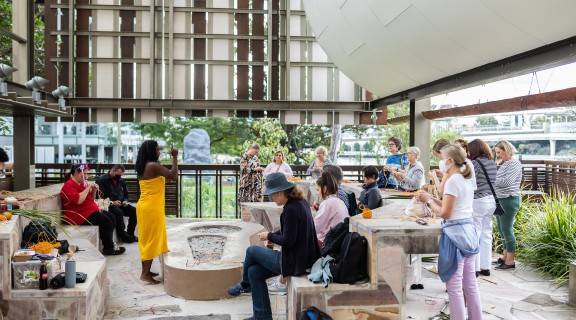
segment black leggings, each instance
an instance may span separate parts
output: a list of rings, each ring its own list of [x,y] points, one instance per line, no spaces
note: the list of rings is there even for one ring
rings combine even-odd
[[[96,211],[87,218],[83,225],[98,225],[99,229],[99,237],[102,242],[104,250],[114,250],[113,233],[116,224],[116,220],[115,215],[107,211]]]

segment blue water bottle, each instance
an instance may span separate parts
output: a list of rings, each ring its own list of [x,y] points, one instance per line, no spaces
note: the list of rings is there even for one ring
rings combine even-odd
[[[76,261],[74,260],[73,253],[67,253],[68,258],[67,259],[65,263],[65,284],[66,288],[75,288],[76,280]]]

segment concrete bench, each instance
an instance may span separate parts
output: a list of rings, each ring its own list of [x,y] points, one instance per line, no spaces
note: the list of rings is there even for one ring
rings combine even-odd
[[[98,226],[65,226],[66,232],[58,229],[58,239],[66,239],[72,244],[77,245],[82,251],[76,252],[77,271],[87,273],[86,283],[78,284],[72,289],[67,288],[40,290],[36,289],[14,290],[12,286],[12,279],[11,256],[20,246],[23,227],[29,222],[17,215],[11,220],[0,225],[0,252],[1,260],[0,286],[2,298],[10,302],[3,304],[2,311],[5,319],[101,319],[104,315],[108,293],[107,262],[105,258],[98,249],[99,243]],[[20,202],[21,208],[54,211],[60,210],[60,202],[59,193],[61,185],[26,190],[22,192],[29,194],[36,194],[42,196],[32,200]],[[54,266],[54,274],[64,271],[63,263]]]
[[[300,312],[304,309],[310,306],[314,306],[324,311],[329,314],[335,319],[358,319],[362,318],[371,319],[396,319],[399,315],[398,301],[397,299],[389,286],[385,284],[379,284],[377,288],[373,288],[370,282],[355,285],[330,283],[325,289],[321,283],[313,283],[307,279],[307,274],[295,277],[289,277],[287,283],[287,320],[298,319]]]

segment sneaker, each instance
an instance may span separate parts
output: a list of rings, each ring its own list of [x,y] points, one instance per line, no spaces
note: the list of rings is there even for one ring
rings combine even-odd
[[[251,293],[251,288],[244,288],[241,283],[242,282],[238,282],[237,284],[227,289],[228,294],[232,296],[239,296],[240,294],[247,293]]]
[[[268,291],[270,294],[285,295],[286,295],[287,289],[287,287],[277,281],[274,281],[269,284],[268,285]]]
[[[102,253],[104,254],[102,255],[120,255],[124,253],[125,253],[126,249],[123,247],[119,247],[116,249],[104,249]]]

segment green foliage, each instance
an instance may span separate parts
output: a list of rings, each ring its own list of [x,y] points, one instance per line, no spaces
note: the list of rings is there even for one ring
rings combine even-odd
[[[357,142],[355,142],[353,146],[353,150],[358,152],[359,151],[361,150],[361,145]]]
[[[12,30],[12,6],[10,1],[4,0],[0,0],[0,27],[8,30]],[[0,39],[0,63],[4,63],[12,66],[12,40],[6,36],[2,36]]]
[[[35,16],[35,20],[34,43],[34,70],[36,76],[44,77],[45,72],[44,61],[44,31],[45,26],[42,17],[44,14],[44,6],[42,5],[37,6],[39,12]]]
[[[462,132],[443,129],[438,131],[433,135],[430,144],[430,149],[432,154],[433,146],[436,142],[437,141],[441,139],[446,139],[450,141],[453,141],[461,137],[461,133]],[[438,165],[438,159],[434,157],[431,157],[430,162],[431,165]]]
[[[309,164],[316,156],[314,152],[317,147],[322,145],[328,148],[330,143],[331,130],[328,126],[310,125],[286,125],[284,127],[287,137],[286,142],[289,152],[295,156],[294,164]]]
[[[163,122],[159,124],[149,124],[139,123],[134,125],[134,129],[139,132],[144,136],[160,141],[164,141],[167,145],[172,144],[177,148],[182,150],[184,137],[194,128],[206,130],[210,137],[210,148],[212,154],[226,154],[239,156],[244,152],[243,145],[248,137],[255,136],[256,132],[252,128],[250,123],[245,118],[191,118],[179,117],[177,118],[164,118]]]
[[[285,161],[292,164],[296,157],[294,154],[290,153],[286,146],[282,146],[281,142],[286,140],[287,136],[286,132],[283,129],[278,119],[271,119],[266,118],[262,119],[253,120],[252,129],[257,132],[256,138],[253,140],[246,140],[243,145],[243,150],[247,150],[250,145],[255,142],[259,144],[261,148],[258,156],[261,166],[265,166],[269,163],[273,161],[275,152],[281,149],[284,153],[286,158]]]
[[[478,117],[475,122],[476,125],[479,126],[496,126],[499,124],[497,120],[494,116],[486,116],[484,117]]]
[[[514,229],[517,240],[517,257],[543,274],[553,277],[558,285],[568,281],[569,265],[571,261],[576,261],[576,195],[564,193],[556,189],[551,195],[544,194],[541,202],[532,202],[528,200],[524,200],[516,217]],[[501,248],[501,241],[495,242],[497,248]]]
[[[550,123],[550,121],[547,116],[543,115],[540,115],[531,120],[531,124],[536,125],[547,123]]]
[[[193,218],[197,217],[196,206],[196,193],[197,191],[201,194],[202,214],[202,218],[217,218],[216,205],[216,188],[214,184],[202,180],[202,186],[201,190],[197,190],[197,186],[194,180],[189,180],[183,179],[182,193],[181,216],[184,218]],[[224,182],[222,184],[222,218],[229,219],[235,218],[236,202],[236,192],[234,183]]]

